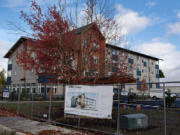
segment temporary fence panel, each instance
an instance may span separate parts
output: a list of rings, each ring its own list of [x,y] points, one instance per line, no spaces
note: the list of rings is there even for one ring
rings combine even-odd
[[[40,84],[41,88],[38,89],[39,85],[35,85],[31,86],[32,90],[26,91],[27,86],[22,85],[10,86],[3,86],[2,88],[9,88],[9,98],[4,99],[2,92],[0,95],[1,96],[0,109],[5,109],[9,111],[14,113],[18,113],[19,115],[40,120],[56,123],[56,125],[60,125],[84,129],[86,130],[97,131],[101,133],[112,134],[117,133],[115,134],[134,135],[134,134],[141,135],[152,135],[156,134],[161,135],[179,135],[180,117],[180,82],[165,82],[161,83],[147,83],[147,88],[145,85],[140,83],[136,84],[121,84],[119,85],[115,84],[95,86],[96,85],[89,86],[89,91],[93,93],[101,94],[102,91],[103,96],[102,98],[98,97],[93,99],[98,99],[98,104],[96,108],[94,102],[87,94],[88,100],[82,100],[82,105],[89,104],[93,106],[88,107],[84,106],[86,112],[93,109],[98,108],[104,109],[100,105],[99,100],[103,102],[103,104],[108,104],[109,108],[100,113],[103,117],[101,119],[89,116],[84,116],[70,114],[71,117],[66,117],[67,115],[64,116],[64,112],[65,106],[64,97],[61,93],[65,93],[63,91],[59,92],[56,92],[58,87],[62,87],[62,85],[53,86],[47,85],[46,89],[44,89],[44,84]],[[123,128],[123,123],[128,122],[128,120],[121,120],[122,116],[129,115],[137,115],[140,114],[144,114],[147,118],[148,126],[146,127],[134,129],[132,130]],[[72,108],[77,107],[77,101],[76,97],[71,96],[72,102]],[[82,89],[76,88],[80,95],[81,94],[87,91]],[[142,124],[143,122],[137,119],[134,124]],[[109,113],[112,119],[107,119],[107,117]],[[111,97],[113,96],[113,100],[108,100],[107,98]],[[73,92],[73,87],[71,87],[69,92]],[[170,97],[168,94],[168,90],[170,90]],[[155,95],[158,97],[155,98],[151,95]],[[44,94],[47,89],[46,97]],[[114,96],[113,93],[112,86],[114,89]],[[87,96],[83,95],[82,99]],[[78,111],[82,109],[76,108]],[[58,95],[59,93],[62,95]]]

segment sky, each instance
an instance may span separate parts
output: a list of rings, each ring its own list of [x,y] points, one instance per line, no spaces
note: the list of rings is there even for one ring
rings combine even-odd
[[[180,25],[180,0],[118,0],[113,0],[109,6],[113,7],[114,11],[113,13],[113,17],[116,21],[122,25],[122,29],[125,36],[125,41],[128,43],[129,49],[143,53],[163,59],[160,62],[160,68],[164,71],[166,78],[163,80],[168,81],[176,81],[180,80]],[[0,0],[0,69],[4,68],[7,69],[7,60],[3,58],[5,54],[12,46],[18,39],[23,34],[16,31],[12,25],[13,24],[20,26],[24,26],[24,22],[19,18],[21,10],[29,12],[28,11],[30,4],[30,0]],[[50,6],[55,3],[57,3],[57,0],[36,0],[42,7]],[[83,5],[83,1],[81,4]]]

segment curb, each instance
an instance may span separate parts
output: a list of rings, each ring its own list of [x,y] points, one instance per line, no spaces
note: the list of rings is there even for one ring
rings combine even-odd
[[[17,132],[10,128],[3,125],[0,125],[0,133],[6,133],[16,135],[26,135],[26,134],[19,132]]]

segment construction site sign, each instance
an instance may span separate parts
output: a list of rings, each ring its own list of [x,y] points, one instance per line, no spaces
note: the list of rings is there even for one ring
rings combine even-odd
[[[4,88],[3,91],[3,98],[9,98],[9,89],[8,88]]]
[[[79,85],[68,85],[67,87],[66,85],[65,100],[65,110],[64,110],[66,115],[76,115],[88,117],[98,118],[107,119],[111,119],[113,99],[113,86],[97,86]]]

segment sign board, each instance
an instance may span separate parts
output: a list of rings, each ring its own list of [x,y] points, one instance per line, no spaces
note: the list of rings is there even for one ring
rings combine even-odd
[[[4,88],[3,91],[3,97],[5,98],[9,98],[9,89],[8,88]]]
[[[64,109],[65,114],[72,115],[76,115],[88,117],[107,119],[111,119],[113,99],[113,86],[97,86],[79,85],[68,85],[70,86],[66,86],[65,99],[65,111]]]

